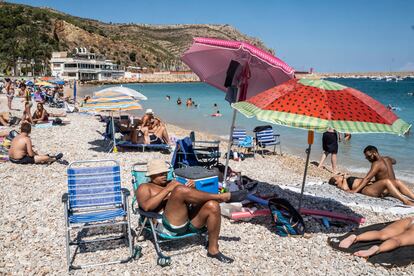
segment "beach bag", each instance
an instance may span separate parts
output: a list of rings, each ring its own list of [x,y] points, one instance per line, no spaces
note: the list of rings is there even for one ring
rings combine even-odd
[[[268,206],[270,210],[271,214],[272,220],[275,224],[276,234],[282,237],[291,236],[302,236],[306,230],[305,225],[303,219],[299,213],[286,199],[278,198],[271,198],[268,202]]]
[[[59,118],[56,118],[52,121],[52,125],[63,125],[63,121]]]

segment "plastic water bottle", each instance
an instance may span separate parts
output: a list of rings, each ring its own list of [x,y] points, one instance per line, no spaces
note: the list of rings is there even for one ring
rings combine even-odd
[[[233,154],[233,160],[236,161],[238,160],[238,153],[235,151]]]

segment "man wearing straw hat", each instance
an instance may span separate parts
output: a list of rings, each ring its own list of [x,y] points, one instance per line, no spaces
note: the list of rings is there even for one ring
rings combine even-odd
[[[219,250],[218,239],[220,231],[221,219],[219,202],[239,202],[245,199],[248,194],[248,190],[242,190],[230,193],[214,194],[204,192],[194,189],[194,182],[190,180],[184,185],[176,181],[167,181],[169,167],[163,160],[149,160],[147,167],[147,174],[150,178],[150,182],[140,185],[136,192],[136,196],[140,206],[145,211],[159,212],[162,213],[162,226],[169,234],[178,235],[186,233],[197,232],[208,230],[208,251],[207,256],[218,260],[224,263],[230,263],[234,260],[225,256]]]

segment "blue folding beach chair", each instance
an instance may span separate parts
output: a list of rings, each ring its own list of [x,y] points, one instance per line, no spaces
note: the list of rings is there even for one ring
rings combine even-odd
[[[240,149],[253,150],[253,158],[255,155],[255,150],[254,152],[255,147],[253,142],[253,138],[250,136],[248,136],[245,128],[239,128],[235,127],[233,130],[232,139],[232,145],[237,147],[240,151]]]
[[[280,134],[275,134],[273,130],[272,126],[268,125],[264,126],[260,126],[256,127],[253,131],[255,133],[256,147],[256,151],[258,147],[259,148],[261,149],[261,155],[263,156],[265,148],[269,146],[273,146],[273,153],[277,152],[276,151],[276,146],[279,145],[280,156],[281,155],[282,155],[281,143]]]
[[[163,254],[160,245],[163,243],[174,241],[197,236],[203,237],[205,242],[207,239],[207,232],[197,233],[189,233],[176,236],[169,235],[163,232],[158,228],[157,228],[155,223],[161,223],[162,218],[161,214],[154,212],[147,212],[143,210],[139,207],[139,203],[135,196],[132,203],[132,207],[133,213],[139,215],[137,237],[141,237],[144,230],[151,234],[153,238],[154,242],[155,249],[158,256],[157,260],[157,264],[163,267],[171,265],[171,257]],[[147,169],[147,163],[137,163],[133,165],[131,172],[132,174],[132,184],[135,195],[138,189],[140,184],[147,183],[149,180],[146,175]],[[173,169],[170,164],[170,171],[168,175],[167,179],[171,180],[174,176]]]
[[[200,166],[204,167],[209,168],[218,164],[219,159],[220,155],[218,148],[214,147],[208,152],[204,150],[199,149],[198,151],[194,147],[192,141],[189,137],[182,138],[184,139],[177,140],[175,150],[173,154],[171,163],[174,169],[184,166]]]
[[[128,201],[129,191],[125,188],[121,188],[121,182],[120,167],[118,162],[113,160],[98,160],[96,161],[81,161],[73,162],[69,165],[67,170],[68,184],[68,192],[62,195],[62,200],[64,206],[66,241],[67,265],[69,271],[72,269],[100,265],[126,262],[139,255],[140,247],[133,248],[133,241],[131,231]],[[74,259],[71,255],[70,246],[76,245],[75,255],[80,247],[85,247],[88,243],[97,242],[103,242],[123,239],[129,246],[129,256],[125,259],[106,262],[85,264],[83,265],[73,265]],[[122,235],[103,238],[85,239],[87,232],[92,228],[104,228],[106,231],[109,226],[122,226]],[[76,238],[72,240],[70,235],[71,230],[78,230]]]

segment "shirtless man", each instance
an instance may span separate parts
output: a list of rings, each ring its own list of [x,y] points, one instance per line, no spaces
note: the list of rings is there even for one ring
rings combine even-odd
[[[414,202],[412,202],[402,195],[399,190],[404,189],[408,189],[408,192],[404,190],[403,194],[407,195],[411,192],[403,182],[395,178],[395,174],[393,169],[393,165],[396,164],[396,160],[387,156],[381,156],[375,146],[369,145],[364,150],[365,157],[371,164],[371,169],[363,179],[358,183],[351,184],[352,188],[348,192],[355,193],[361,192],[366,195],[376,197],[381,197],[390,195],[400,200],[407,205],[414,205]]]
[[[239,202],[243,200],[247,197],[248,191],[244,190],[230,193],[216,194],[212,194],[200,191],[194,189],[194,181],[189,181],[185,186],[175,181],[167,182],[167,177],[169,169],[168,165],[164,161],[155,159],[148,162],[147,174],[150,178],[150,182],[140,185],[136,192],[136,196],[140,207],[145,211],[149,211],[162,213],[162,220],[158,223],[162,225],[162,229],[167,230],[169,235],[178,235],[186,233],[204,231],[207,226],[208,234],[208,251],[207,256],[218,260],[224,263],[230,263],[234,260],[225,256],[219,250],[218,240],[220,231],[221,219],[219,202]]]
[[[9,159],[12,163],[21,164],[44,164],[53,162],[62,158],[64,154],[60,153],[55,156],[44,155],[40,155],[33,150],[32,142],[30,137],[31,129],[31,125],[24,121],[21,125],[21,133],[14,138],[13,138],[9,152]]]

